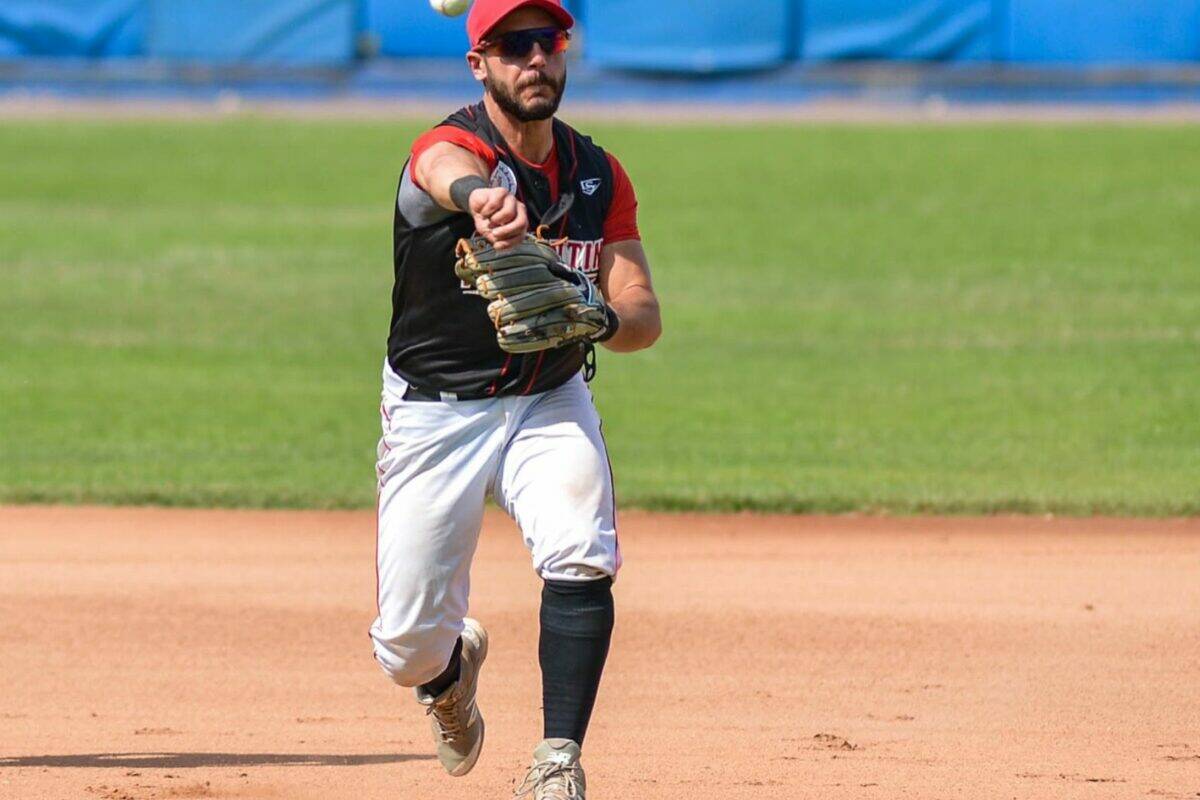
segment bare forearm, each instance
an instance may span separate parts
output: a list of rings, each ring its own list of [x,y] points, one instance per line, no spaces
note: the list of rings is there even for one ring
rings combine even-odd
[[[499,249],[510,247],[522,241],[528,226],[527,213],[523,203],[505,189],[498,187],[489,187],[487,165],[475,154],[448,143],[438,143],[425,152],[412,167],[419,183],[436,203],[449,210],[468,211],[474,219],[477,232]]]
[[[486,165],[475,155],[455,146],[447,144],[438,144],[422,155],[415,166],[416,177],[432,199],[444,208],[451,210],[460,210],[453,197],[451,189],[455,182],[465,177],[478,177],[486,182],[487,176]]]
[[[662,332],[661,318],[658,301],[653,292],[645,287],[635,285],[627,287],[609,303],[621,321],[617,333],[604,346],[615,352],[631,352],[651,347],[657,340]]]

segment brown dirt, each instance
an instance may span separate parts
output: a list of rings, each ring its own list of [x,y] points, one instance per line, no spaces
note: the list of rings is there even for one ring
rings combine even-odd
[[[595,798],[823,798],[1196,798],[1200,788],[1200,520],[889,519],[628,514],[621,518],[626,567],[618,584],[618,632],[585,758]],[[488,718],[489,744],[476,772],[461,780],[444,777],[430,755],[425,719],[406,692],[389,684],[371,660],[366,628],[373,613],[373,524],[371,514],[34,508],[0,508],[0,798],[339,798],[505,798],[539,733],[535,579],[511,523],[491,514],[476,564],[474,608],[494,636],[480,700]]]

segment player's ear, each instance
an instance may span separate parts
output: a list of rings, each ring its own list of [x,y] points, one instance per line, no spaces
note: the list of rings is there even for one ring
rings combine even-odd
[[[469,67],[474,77],[479,81],[483,81],[487,76],[487,71],[484,62],[484,58],[482,54],[473,50],[467,52],[466,59]]]

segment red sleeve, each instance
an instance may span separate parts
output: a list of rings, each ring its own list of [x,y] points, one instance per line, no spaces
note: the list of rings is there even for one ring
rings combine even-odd
[[[492,148],[473,134],[453,126],[444,125],[433,128],[422,135],[413,143],[411,152],[410,175],[414,183],[420,188],[424,190],[416,176],[416,172],[412,168],[423,153],[436,143],[448,142],[475,154],[487,163],[489,171],[494,169],[498,160]]]
[[[604,223],[604,239],[606,244],[629,240],[641,240],[637,219],[637,199],[630,179],[618,160],[611,153],[606,153],[612,169],[614,185],[612,201]]]

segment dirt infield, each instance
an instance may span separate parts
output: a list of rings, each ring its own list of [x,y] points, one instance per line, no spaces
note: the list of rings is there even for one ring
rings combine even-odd
[[[628,514],[621,517],[625,569],[617,586],[618,633],[585,757],[595,798],[1196,798],[1200,789],[1200,521],[812,518]],[[373,523],[371,514],[0,508],[0,798],[309,798],[334,799],[505,798],[539,735],[536,635],[538,584],[511,523],[491,514],[476,563],[473,608],[494,636],[480,697],[488,722],[488,746],[476,771],[464,779],[446,779],[432,759],[425,719],[406,692],[389,684],[372,660],[366,630],[374,609]]]

